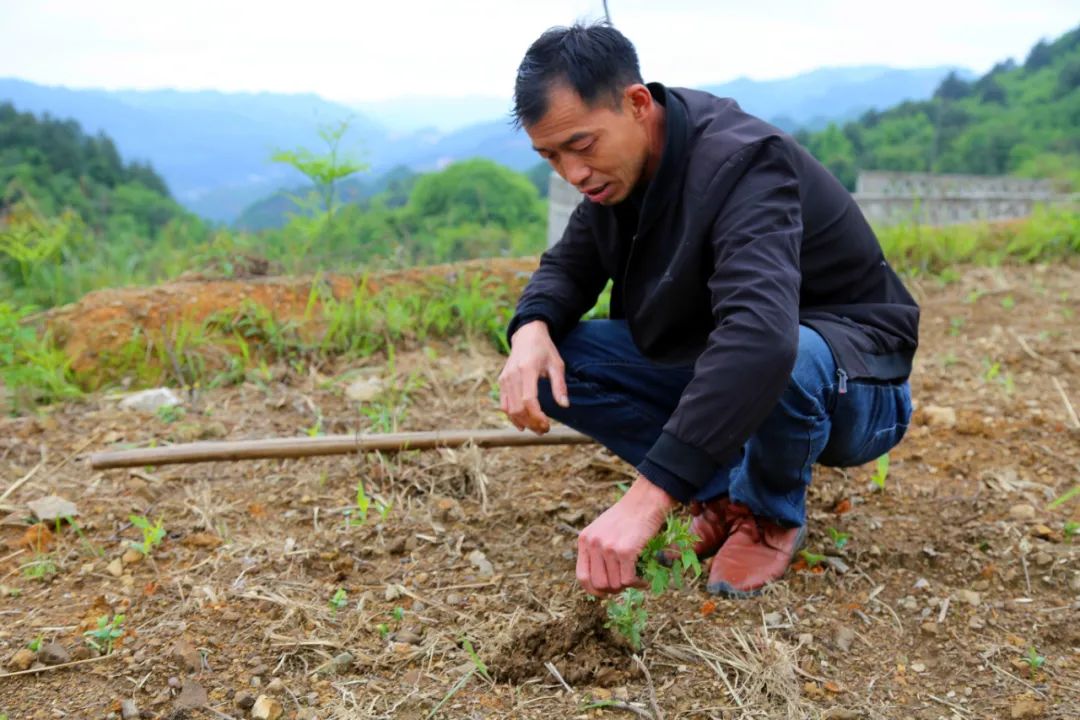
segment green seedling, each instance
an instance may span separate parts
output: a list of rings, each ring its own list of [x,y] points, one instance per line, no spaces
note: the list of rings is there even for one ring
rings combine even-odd
[[[485,663],[479,657],[475,651],[468,637],[463,636],[461,640],[462,645],[473,664],[476,671],[483,677],[490,682],[491,678]]]
[[[879,489],[884,490],[889,472],[889,468],[890,462],[888,453],[876,459],[876,472],[871,476],[871,480]]]
[[[1049,503],[1048,507],[1051,509],[1055,509],[1063,505],[1074,497],[1080,495],[1080,485],[1077,485],[1064,493],[1060,496]]]
[[[330,599],[328,604],[332,612],[336,614],[336,612],[346,607],[348,603],[347,593],[344,588],[339,588]]]
[[[683,575],[690,572],[695,580],[701,574],[701,565],[692,547],[698,539],[690,533],[690,521],[669,515],[664,529],[648,542],[640,554],[637,569],[638,574],[647,584],[653,595],[659,595],[671,587],[683,588]],[[645,594],[635,588],[627,588],[615,598],[608,601],[606,607],[608,619],[604,626],[615,630],[628,640],[635,651],[641,648],[641,639],[648,617],[644,604]],[[675,555],[669,567],[659,559],[664,552]]]
[[[1063,533],[1065,537],[1071,540],[1074,537],[1080,534],[1080,522],[1070,520],[1063,523]]]
[[[375,507],[379,515],[379,522],[384,524],[392,508],[392,503],[386,503],[377,499]]]
[[[122,628],[125,618],[124,614],[116,614],[110,620],[108,616],[100,616],[97,621],[97,628],[84,632],[85,642],[100,652],[107,655],[111,653],[115,640],[121,637],[125,632]]]
[[[1046,663],[1046,658],[1038,654],[1034,646],[1033,645],[1029,647],[1028,653],[1022,660],[1028,664],[1031,676],[1034,677],[1035,673]]]
[[[163,405],[156,410],[155,414],[159,420],[168,424],[176,422],[184,418],[186,414],[185,409],[179,405]]]
[[[969,304],[973,304],[977,302],[985,293],[984,291],[979,289],[971,290],[966,297],[966,302]]]
[[[381,638],[384,640],[388,637],[390,630],[389,626],[385,623],[381,623],[376,626],[376,628]]]
[[[132,524],[141,530],[143,537],[142,542],[129,541],[129,545],[143,555],[149,557],[153,551],[163,540],[166,532],[162,524],[162,519],[159,517],[152,526],[149,521],[145,516],[137,515],[132,515],[128,517]]]
[[[992,362],[987,359],[984,359],[984,367],[986,368],[983,377],[986,382],[990,382],[996,379],[1001,374],[1001,366],[1000,362]]]
[[[955,354],[950,352],[946,354],[942,360],[942,364],[944,368],[949,368],[958,363],[959,359]]]
[[[354,507],[344,511],[346,528],[365,525],[371,501],[366,494],[362,481],[358,481]]]
[[[949,332],[950,336],[956,337],[960,335],[963,327],[965,323],[965,319],[963,317],[955,316],[950,318],[950,327]]]
[[[837,549],[842,549],[848,542],[850,538],[850,533],[842,532],[830,526],[827,531],[834,544]]]
[[[43,636],[39,635],[38,637],[31,641],[27,644],[27,648],[33,652],[37,652],[40,648],[43,641]]]
[[[396,606],[392,612],[392,616],[394,620],[400,623],[404,618],[405,612],[404,608],[400,606]]]
[[[39,552],[35,554],[34,559],[22,566],[22,571],[25,578],[32,580],[40,580],[50,575],[57,573],[58,569],[51,554]]]
[[[804,549],[799,552],[799,554],[810,568],[816,567],[826,560],[826,556],[822,554],[816,554]]]
[[[1012,295],[1006,295],[1001,301],[1001,307],[1006,310],[1012,310],[1015,306],[1015,301]]]

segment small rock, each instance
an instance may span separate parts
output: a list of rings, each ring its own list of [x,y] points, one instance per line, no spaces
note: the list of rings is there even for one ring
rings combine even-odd
[[[134,548],[128,548],[123,554],[121,558],[122,565],[132,565],[141,562],[144,558],[143,554]]]
[[[855,632],[850,628],[846,626],[841,626],[837,631],[834,639],[837,646],[845,653],[849,651],[856,636]]]
[[[984,628],[986,624],[984,619],[981,616],[975,615],[969,619],[968,623],[968,627],[974,630],[980,630]]]
[[[208,702],[208,696],[206,690],[196,681],[189,678],[185,678],[182,683],[181,689],[174,702],[176,707],[182,709],[192,709],[205,706]]]
[[[308,692],[304,697],[305,701],[308,705],[313,707],[318,706],[320,702],[318,693],[314,692]]]
[[[45,522],[49,522],[61,519],[78,516],[79,512],[75,504],[65,499],[54,495],[27,502],[27,507],[31,510],[36,518]]]
[[[277,720],[283,715],[283,707],[277,700],[265,695],[260,695],[256,700],[251,710],[251,716],[257,720]]]
[[[167,680],[167,684],[170,688],[177,689],[181,687],[182,683],[179,677],[175,676],[170,676]]]
[[[825,557],[825,564],[832,568],[837,573],[842,575],[849,572],[850,568],[842,558],[830,555]]]
[[[401,555],[405,553],[407,539],[403,536],[399,536],[390,542],[387,548],[388,552],[392,555]]]
[[[459,502],[455,498],[441,497],[434,502],[435,516],[440,520],[444,522],[452,520],[462,520],[465,516]]]
[[[1028,504],[1018,504],[1011,507],[1008,514],[1013,520],[1022,521],[1030,521],[1035,519],[1036,511],[1034,507]]]
[[[1044,552],[1035,553],[1033,560],[1036,565],[1042,567],[1052,564],[1055,560],[1051,554]]]
[[[274,678],[266,685],[266,692],[274,694],[281,694],[285,689],[284,682],[279,678]]]
[[[874,557],[879,557],[882,555],[882,551],[880,547],[876,545],[871,545],[869,550],[869,554]]]
[[[924,663],[920,662],[914,662],[911,666],[911,670],[916,673],[921,673],[925,672],[927,668]]]
[[[170,388],[155,388],[130,394],[123,399],[119,405],[122,409],[153,413],[162,407],[180,405],[182,401]]]
[[[422,636],[418,633],[410,629],[403,629],[394,633],[393,639],[399,642],[414,645],[419,645],[422,641]]]
[[[919,577],[912,587],[915,589],[927,589],[931,586],[927,578]]]
[[[956,599],[961,602],[967,603],[973,607],[978,607],[981,601],[981,597],[979,593],[968,589],[964,589],[956,591]]]
[[[238,709],[246,711],[250,709],[254,704],[256,700],[254,695],[245,691],[241,691],[235,695],[233,702]]]
[[[385,382],[376,376],[359,378],[348,385],[345,390],[346,397],[356,402],[369,402],[379,395],[383,390],[385,386]]]
[[[784,618],[782,614],[778,612],[772,612],[764,614],[764,622],[767,627],[775,627],[784,623]]]
[[[907,596],[898,601],[898,604],[900,608],[910,612],[914,612],[918,609],[919,605],[916,599],[911,596]]]
[[[32,651],[24,647],[16,651],[8,660],[6,666],[12,671],[24,671],[30,668],[36,658],[36,654]]]
[[[106,567],[107,572],[114,577],[119,578],[123,573],[123,563],[121,558],[114,558]]]
[[[936,622],[925,622],[920,625],[922,632],[931,635],[937,635],[939,632],[939,628]]]
[[[948,407],[929,405],[923,408],[923,415],[926,425],[933,427],[954,428],[957,423],[957,417],[955,409]]]
[[[202,659],[199,652],[190,641],[184,638],[180,638],[174,645],[171,651],[171,657],[176,664],[183,670],[190,673],[198,673],[202,668]]]
[[[823,720],[860,720],[863,716],[861,711],[853,709],[834,707],[825,711],[822,716]]]
[[[195,532],[186,536],[181,540],[181,544],[190,548],[199,548],[214,549],[222,545],[224,541],[218,535],[207,532]]]
[[[50,666],[70,662],[71,658],[69,653],[66,648],[56,642],[51,642],[42,646],[38,652],[38,660],[45,664]]]
[[[476,568],[481,576],[489,577],[494,575],[494,567],[481,550],[473,550],[467,557],[468,561]]]
[[[813,633],[802,633],[798,635],[798,645],[801,647],[810,646],[813,642]]]
[[[384,594],[385,600],[390,601],[396,600],[403,595],[401,586],[393,584],[387,584]]]
[[[1010,709],[1010,718],[1013,720],[1022,720],[1026,718],[1036,718],[1040,717],[1044,714],[1045,708],[1044,704],[1033,698],[1028,696],[1022,696],[1016,700]]]
[[[1047,540],[1056,540],[1056,535],[1052,529],[1044,524],[1039,523],[1031,528],[1031,534],[1036,537]]]
[[[135,720],[140,717],[140,713],[133,699],[128,698],[123,700],[121,703],[121,716],[123,720]]]
[[[1070,589],[1075,592],[1080,592],[1080,572],[1073,574],[1069,584]]]

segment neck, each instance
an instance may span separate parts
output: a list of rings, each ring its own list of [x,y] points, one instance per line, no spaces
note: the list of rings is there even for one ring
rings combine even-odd
[[[652,112],[646,123],[647,140],[649,148],[644,171],[644,180],[651,180],[657,172],[661,159],[665,142],[665,107],[654,101]]]

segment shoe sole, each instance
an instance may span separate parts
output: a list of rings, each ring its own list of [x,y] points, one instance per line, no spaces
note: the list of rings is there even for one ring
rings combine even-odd
[[[740,590],[729,585],[728,583],[722,581],[714,584],[707,584],[706,588],[709,593],[727,597],[734,599],[747,599],[759,596],[769,583],[767,582],[759,588],[748,590]],[[802,547],[805,541],[807,534],[806,526],[804,525],[797,536],[793,550],[789,559],[789,566],[791,561]],[[769,582],[779,580],[783,575],[782,575]],[[784,572],[786,575],[787,567]]]

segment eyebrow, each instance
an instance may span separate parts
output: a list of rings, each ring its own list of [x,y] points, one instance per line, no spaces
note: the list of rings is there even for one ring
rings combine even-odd
[[[583,139],[593,134],[591,131],[582,131],[573,134],[565,141],[558,146],[561,148],[566,148]],[[546,148],[539,148],[534,145],[533,144],[532,149],[537,152],[541,152],[546,150]]]

